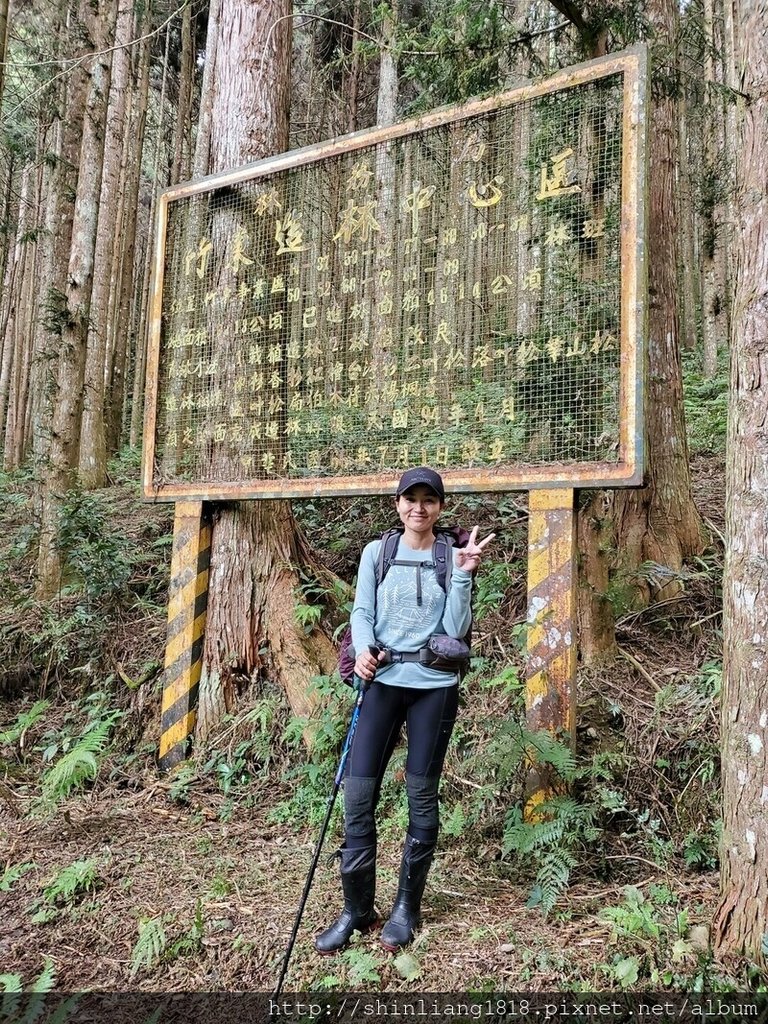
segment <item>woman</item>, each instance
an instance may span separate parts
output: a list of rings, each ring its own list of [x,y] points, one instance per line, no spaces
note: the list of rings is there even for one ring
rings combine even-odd
[[[397,898],[380,937],[384,947],[394,951],[410,942],[420,922],[421,899],[438,838],[438,786],[446,751],[457,713],[459,671],[429,666],[428,640],[435,635],[464,638],[471,623],[471,582],[491,535],[478,544],[475,526],[466,545],[454,551],[449,587],[441,587],[431,558],[435,526],[446,501],[441,475],[426,466],[404,472],[396,491],[396,507],[403,529],[394,561],[377,588],[376,567],[382,541],[373,541],[363,549],[351,622],[356,675],[371,683],[363,702],[344,781],[345,841],[339,853],[344,908],[338,919],[314,939],[317,950],[329,954],[345,947],[354,930],[367,931],[378,919],[374,909],[376,844],[375,810],[383,775],[404,721],[407,728],[406,782],[409,807],[409,826],[404,845]],[[370,646],[381,650],[377,658],[369,651]]]

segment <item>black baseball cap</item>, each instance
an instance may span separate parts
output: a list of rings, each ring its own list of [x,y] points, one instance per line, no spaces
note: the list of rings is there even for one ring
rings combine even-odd
[[[442,477],[435,471],[428,467],[417,467],[408,470],[404,473],[399,482],[396,493],[398,497],[406,491],[417,485],[425,485],[435,492],[441,501],[445,501],[445,491]]]

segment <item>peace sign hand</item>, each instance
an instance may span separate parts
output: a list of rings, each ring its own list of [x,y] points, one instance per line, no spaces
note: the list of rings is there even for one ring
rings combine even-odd
[[[455,564],[460,568],[468,572],[474,572],[479,565],[482,558],[483,550],[495,537],[494,533],[491,534],[478,544],[477,539],[478,528],[476,525],[472,530],[468,542],[464,547],[455,549]]]

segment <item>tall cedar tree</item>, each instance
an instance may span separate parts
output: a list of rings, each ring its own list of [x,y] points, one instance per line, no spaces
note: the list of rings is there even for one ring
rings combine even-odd
[[[768,674],[768,436],[765,431],[768,402],[768,178],[765,167],[768,148],[768,2],[764,0],[738,0],[735,9],[740,37],[743,110],[737,171],[736,287],[731,345],[731,378],[726,475],[726,556],[724,582],[724,669],[721,724],[722,736],[723,822],[721,849],[721,902],[715,921],[715,939],[719,953],[744,953],[764,968],[768,963],[768,706],[765,693]]]
[[[644,488],[593,494],[579,515],[579,545],[583,564],[580,615],[582,655],[588,662],[614,644],[612,609],[606,597],[610,558],[614,559],[624,574],[636,581],[636,600],[647,601],[652,597],[670,597],[680,588],[675,576],[686,558],[701,551],[704,539],[700,517],[693,502],[684,413],[677,305],[677,209],[675,189],[678,150],[675,52],[679,15],[676,0],[648,0],[644,11],[650,30],[654,66],[650,131],[648,255],[649,271],[649,312],[646,414],[646,484]],[[553,5],[570,19],[579,30],[589,57],[604,54],[607,44],[606,25],[596,5],[579,6],[567,0],[552,0]],[[645,563],[653,563],[650,586],[633,573]]]
[[[311,564],[313,557],[294,520],[290,504],[284,501],[251,501],[218,506],[214,520],[208,612],[197,733],[202,738],[233,703],[237,681],[262,668],[283,685],[294,713],[306,714],[312,705],[308,694],[312,677],[332,670],[336,661],[333,645],[319,629],[307,635],[294,617],[295,593],[300,583],[295,566]],[[201,107],[211,106],[210,173],[225,170],[287,150],[292,25],[290,0],[223,0],[220,9],[209,95],[202,96]],[[221,362],[226,363],[228,353],[221,351]]]

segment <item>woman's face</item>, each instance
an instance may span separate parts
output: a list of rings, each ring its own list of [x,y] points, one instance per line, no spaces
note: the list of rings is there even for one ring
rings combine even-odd
[[[435,492],[425,485],[415,485],[396,498],[396,508],[400,519],[404,526],[418,534],[430,533],[442,510],[443,504]]]

